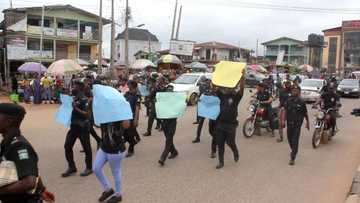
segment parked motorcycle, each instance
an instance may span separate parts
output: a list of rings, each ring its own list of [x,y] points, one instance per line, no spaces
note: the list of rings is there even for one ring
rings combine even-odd
[[[256,100],[252,100],[250,103],[249,111],[251,112],[251,117],[247,118],[243,125],[243,133],[246,138],[251,138],[254,134],[256,129],[260,129],[263,128],[270,132],[272,131],[270,127],[270,122],[267,115],[267,111],[266,108],[262,107],[260,102]],[[273,118],[277,121],[279,121],[279,109],[277,108],[273,108],[273,113],[274,111]]]
[[[332,137],[336,135],[337,130],[337,126],[335,126],[335,130],[333,133],[332,126],[330,112],[332,111],[336,111],[336,109],[332,108],[331,108],[327,110],[326,111],[321,109],[317,112],[315,116],[316,118],[314,131],[312,139],[312,144],[314,149],[316,149],[321,144],[327,144],[332,138]]]

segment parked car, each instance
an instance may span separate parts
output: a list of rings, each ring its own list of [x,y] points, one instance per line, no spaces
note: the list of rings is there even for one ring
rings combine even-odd
[[[254,87],[267,77],[264,76],[266,75],[261,74],[251,73],[246,75],[246,79],[245,82],[246,86],[250,87]]]
[[[355,79],[343,79],[339,84],[337,90],[338,94],[342,96],[354,96],[358,98],[360,98],[360,85],[359,80]]]
[[[200,94],[199,87],[200,83],[206,79],[211,79],[213,74],[209,73],[185,73],[180,76],[174,81],[170,84],[174,87],[174,92],[185,92],[187,95],[187,101],[189,105],[196,105]]]
[[[314,102],[318,100],[320,98],[321,92],[323,88],[326,84],[326,81],[322,79],[304,79],[300,85],[301,89],[301,96],[305,102]]]

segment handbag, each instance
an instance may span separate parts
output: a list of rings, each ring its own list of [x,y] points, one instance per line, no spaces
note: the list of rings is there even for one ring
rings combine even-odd
[[[1,162],[0,165],[0,187],[2,187],[13,183],[18,181],[18,176],[15,164],[13,161],[9,161],[7,160],[3,157]]]

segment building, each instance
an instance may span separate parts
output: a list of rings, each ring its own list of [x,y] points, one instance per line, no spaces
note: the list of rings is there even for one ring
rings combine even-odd
[[[308,64],[309,60],[309,48],[307,44],[307,41],[303,41],[294,39],[287,37],[283,37],[266,42],[262,43],[262,44],[265,48],[265,58],[271,62],[272,63],[276,63],[277,59],[281,52],[285,53],[284,54],[284,57],[282,63],[296,65]]]
[[[205,63],[209,64],[213,64],[221,60],[239,61],[241,59],[248,61],[250,57],[250,50],[231,45],[224,43],[218,42],[212,41],[214,42],[207,42],[195,44],[194,49],[193,56],[193,60],[196,60]],[[240,56],[241,53],[241,58]]]
[[[5,46],[7,54],[7,61],[10,72],[15,72],[17,68],[23,63],[27,61],[42,61],[46,66],[55,60],[64,59],[75,59],[79,58],[88,61],[97,59],[97,48],[99,40],[99,16],[69,5],[44,6],[44,14],[43,29],[42,28],[42,7],[11,8],[3,10],[4,16],[3,26],[5,41]],[[41,35],[43,30],[43,50],[40,49],[41,43]],[[108,24],[109,20],[103,19],[103,24]]]
[[[347,70],[360,70],[360,20],[356,20],[354,21],[343,21],[342,26],[325,30],[323,30],[325,47],[323,49],[323,67],[327,69],[332,72],[341,72]]]
[[[147,30],[145,29],[131,28],[130,27],[128,31],[129,33],[129,45],[128,43],[129,49],[129,56],[128,54],[130,64],[134,63],[140,52],[145,53],[143,52],[150,53],[154,53],[160,51],[161,47],[161,44],[156,36]],[[121,32],[123,33],[118,34],[118,35],[115,40],[116,42],[116,61],[124,63],[125,61],[125,31]]]

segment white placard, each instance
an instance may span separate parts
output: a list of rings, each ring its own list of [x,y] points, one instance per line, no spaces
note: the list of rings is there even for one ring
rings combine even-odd
[[[276,64],[277,65],[281,65],[283,62],[285,54],[285,51],[284,50],[280,50],[277,57]]]
[[[193,51],[195,42],[191,41],[172,40],[171,40],[170,43],[170,54],[177,55],[191,56],[193,55]]]

